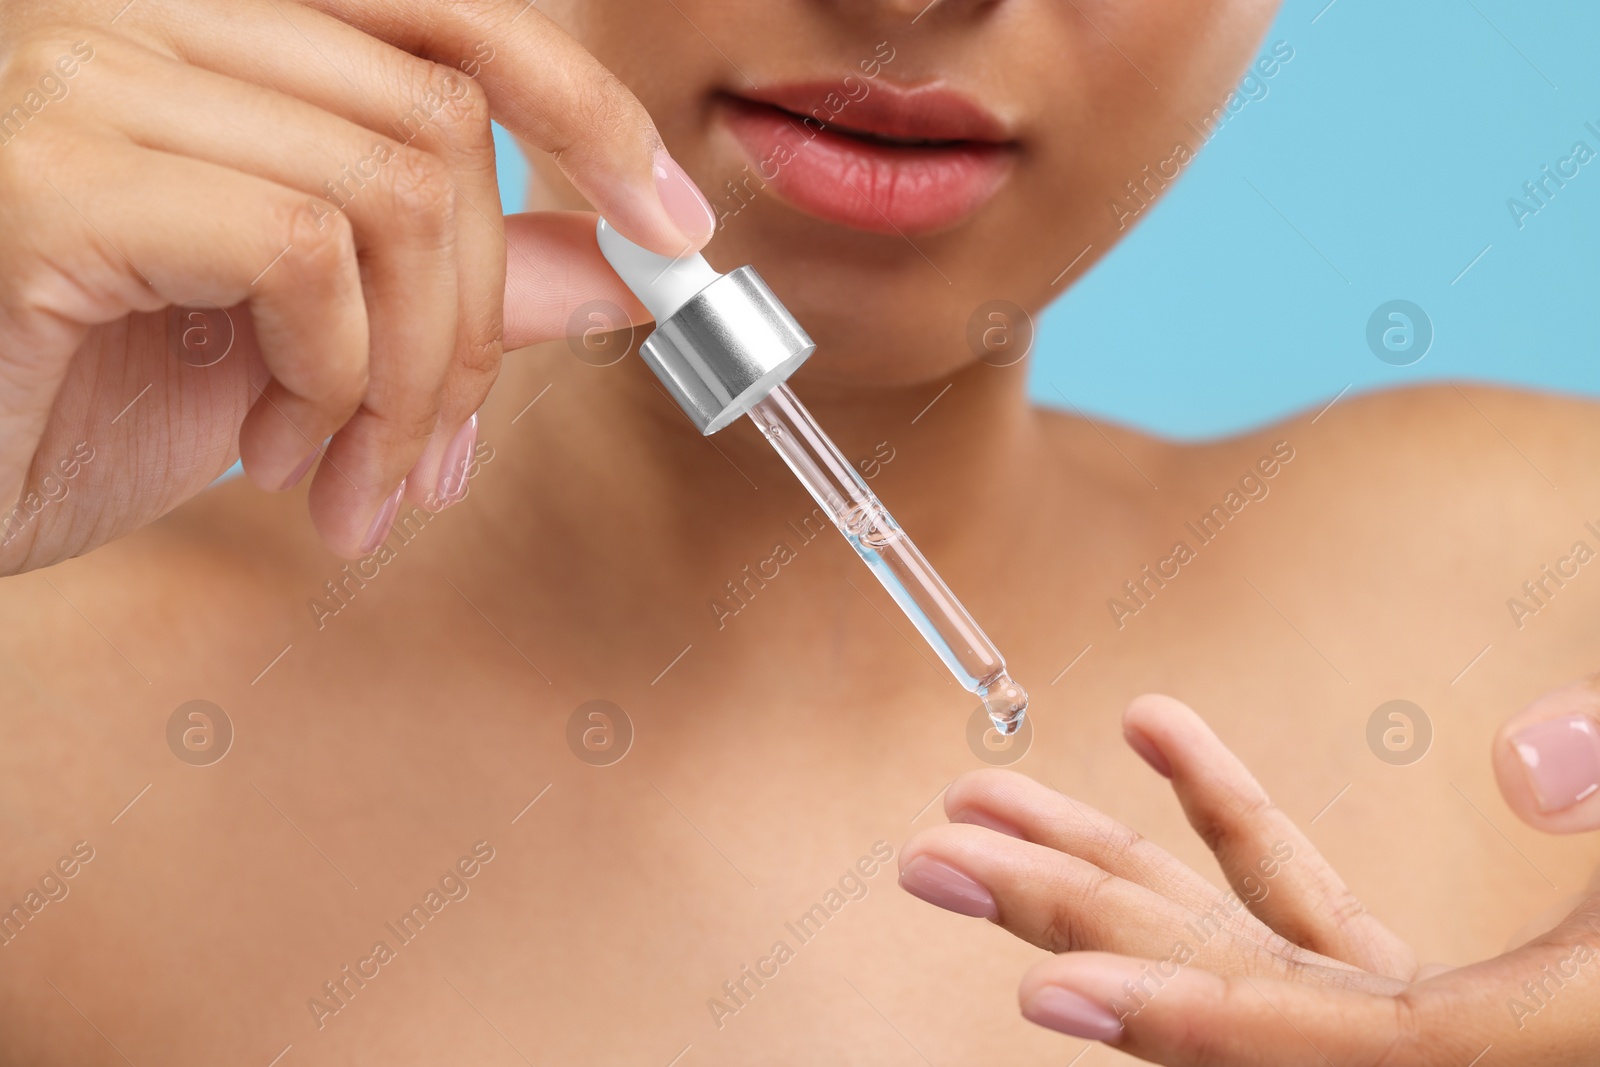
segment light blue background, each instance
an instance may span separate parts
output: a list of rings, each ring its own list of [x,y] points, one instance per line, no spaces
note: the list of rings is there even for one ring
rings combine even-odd
[[[1519,230],[1506,202],[1583,140],[1599,154],[1600,104],[1600,3],[1584,0],[1537,4],[1505,0],[1288,0],[1264,46],[1287,41],[1295,55],[1267,84],[1269,92],[1230,118],[1173,189],[1114,251],[1042,316],[1035,348],[1033,392],[1044,405],[1063,406],[1054,382],[1085,412],[1173,437],[1202,438],[1235,432],[1326,401],[1350,384],[1356,392],[1430,379],[1491,381],[1600,396],[1600,157],[1591,162]],[[1397,368],[1376,358],[1366,344],[1366,322],[1376,307],[1392,299],[1410,299],[1427,311],[1436,332],[1431,351],[1415,365]],[[520,209],[526,165],[501,134],[502,185],[508,211]],[[1063,266],[1079,250],[1063,249]]]

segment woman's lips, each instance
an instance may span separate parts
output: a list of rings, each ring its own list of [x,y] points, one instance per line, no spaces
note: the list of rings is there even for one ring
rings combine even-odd
[[[914,234],[948,228],[974,212],[999,189],[1014,162],[1016,146],[999,120],[964,98],[937,86],[910,90],[853,78],[855,97],[847,96],[839,83],[771,87],[743,96],[723,97],[726,125],[750,157],[753,172],[788,204],[815,217],[872,232]]]

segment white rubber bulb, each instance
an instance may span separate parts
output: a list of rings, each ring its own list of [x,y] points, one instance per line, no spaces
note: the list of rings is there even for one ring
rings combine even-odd
[[[602,217],[597,224],[597,240],[603,255],[618,275],[650,312],[657,323],[665,321],[705,287],[722,276],[698,253],[674,259],[656,254],[633,243],[613,229]]]

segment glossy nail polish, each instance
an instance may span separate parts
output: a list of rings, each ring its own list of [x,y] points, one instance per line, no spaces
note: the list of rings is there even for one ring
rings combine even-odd
[[[1065,1034],[1096,1041],[1110,1041],[1121,1035],[1123,1027],[1115,1015],[1105,1006],[1070,990],[1055,986],[1046,986],[1034,994],[1022,1008],[1023,1016],[1034,1023]]]
[[[467,488],[467,475],[477,438],[478,418],[475,412],[454,435],[443,453],[437,485],[437,491],[443,506],[455,504],[465,497]]]
[[[280,491],[286,491],[297,485],[304,477],[321,454],[314,450],[288,475],[280,487]]]
[[[1600,729],[1592,719],[1582,714],[1573,714],[1526,727],[1512,736],[1511,740],[1542,811],[1551,814],[1567,809],[1600,791]]]
[[[688,175],[663,147],[655,152],[652,170],[657,193],[670,218],[694,249],[703,246],[715,232],[716,218],[709,202]]]
[[[386,498],[376,514],[365,541],[361,548],[362,555],[369,555],[377,550],[387,538],[391,527],[397,515],[406,484],[403,478],[399,485],[390,496]]]
[[[987,889],[974,879],[944,862],[922,854],[910,860],[900,872],[899,883],[905,890],[931,904],[962,915],[991,919],[998,915],[996,903]]]

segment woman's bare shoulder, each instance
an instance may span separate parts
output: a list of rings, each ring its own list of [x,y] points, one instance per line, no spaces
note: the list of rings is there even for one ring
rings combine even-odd
[[[1075,411],[1041,408],[1043,433],[1059,447],[1101,451],[1110,461],[1120,461],[1131,475],[1158,482],[1157,471],[1177,486],[1204,476],[1210,469],[1226,470],[1279,443],[1315,456],[1325,476],[1350,476],[1391,467],[1413,470],[1428,466],[1441,480],[1460,478],[1477,485],[1524,481],[1561,492],[1570,491],[1600,505],[1600,399],[1484,385],[1441,383],[1339,395],[1264,426],[1224,438],[1195,442],[1177,441]],[[1468,487],[1452,481],[1439,481],[1439,486],[1456,492]]]

